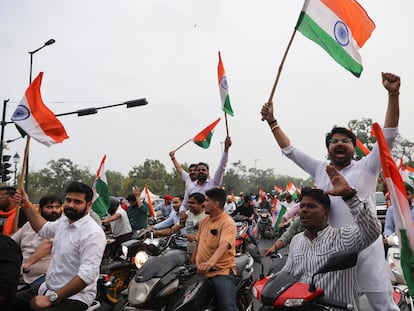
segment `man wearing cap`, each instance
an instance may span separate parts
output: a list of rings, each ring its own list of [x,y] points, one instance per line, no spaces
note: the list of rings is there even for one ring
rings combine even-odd
[[[344,127],[334,127],[331,132],[326,135],[325,142],[327,149],[330,163],[343,175],[351,187],[356,188],[361,199],[369,201],[371,206],[375,209],[375,192],[378,178],[381,168],[378,146],[376,143],[369,154],[358,161],[352,160],[355,152],[356,138],[354,134]],[[382,241],[379,236],[376,241],[359,253],[357,271],[357,275],[359,290],[366,295],[373,310],[395,311],[399,310],[392,298],[392,288],[390,279],[384,259],[385,255]],[[261,110],[262,120],[266,120],[276,141],[285,155],[312,176],[320,189],[327,190],[331,188],[331,183],[325,170],[328,163],[324,161],[318,161],[292,145],[288,137],[282,130],[274,116],[273,102],[265,103]],[[388,92],[388,105],[384,125],[384,135],[389,148],[393,147],[398,132],[399,110],[399,99],[400,77],[390,73],[382,73],[382,84]],[[337,197],[331,197],[331,212],[329,216],[329,224],[337,228],[354,222],[351,215],[344,202]]]
[[[156,211],[160,210],[162,213],[163,218],[168,218],[173,209],[172,204],[173,196],[169,194],[166,194],[163,199],[164,199],[164,202],[158,205],[153,209]]]

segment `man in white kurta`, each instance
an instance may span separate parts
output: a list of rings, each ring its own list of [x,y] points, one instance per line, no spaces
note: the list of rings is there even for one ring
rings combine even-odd
[[[326,136],[326,142],[330,163],[337,168],[351,186],[357,189],[361,199],[370,201],[373,209],[375,205],[375,192],[378,176],[381,170],[378,148],[376,144],[369,155],[358,161],[352,159],[355,149],[355,135],[344,128],[333,128],[332,132]],[[399,309],[395,304],[392,298],[392,291],[391,282],[385,264],[385,258],[383,246],[380,237],[373,244],[361,252],[358,258],[357,272],[359,289],[365,293],[372,307],[376,310],[390,311]],[[281,148],[282,152],[313,177],[317,186],[324,190],[332,187],[325,170],[328,161],[319,161],[307,155],[292,145],[287,135],[283,132],[273,114],[273,103],[265,103],[261,110],[262,118],[268,122],[275,139]],[[397,129],[399,118],[399,97],[400,77],[390,73],[382,73],[382,84],[388,92],[388,105],[384,125],[384,134],[389,148],[391,149],[397,135]],[[334,227],[339,227],[353,222],[349,209],[345,205],[339,198],[331,197],[332,202],[329,223]]]

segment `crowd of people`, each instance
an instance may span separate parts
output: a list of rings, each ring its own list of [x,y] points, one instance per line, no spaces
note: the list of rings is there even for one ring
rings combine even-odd
[[[152,231],[157,238],[179,232],[188,239],[187,250],[192,262],[196,264],[198,272],[208,277],[213,285],[221,310],[236,310],[235,259],[236,226],[231,216],[240,214],[246,217],[249,224],[248,234],[253,244],[259,247],[253,228],[257,211],[267,208],[274,218],[275,232],[289,224],[287,230],[279,236],[274,245],[261,251],[265,256],[290,244],[288,259],[283,269],[309,284],[312,274],[327,260],[328,255],[344,250],[359,252],[357,267],[320,276],[316,280],[316,285],[325,288],[325,297],[358,305],[358,295],[364,292],[374,310],[399,310],[392,298],[392,287],[386,266],[381,226],[376,216],[374,196],[381,167],[377,144],[367,156],[358,161],[353,160],[356,143],[355,134],[343,127],[335,127],[324,137],[329,161],[314,159],[292,144],[276,119],[272,101],[263,105],[261,112],[283,154],[312,176],[318,188],[302,188],[297,201],[287,192],[283,198],[287,212],[277,216],[279,204],[274,192],[268,196],[253,194],[247,195],[241,194],[238,202],[221,188],[232,142],[227,135],[219,164],[211,179],[208,164],[203,162],[190,165],[187,173],[178,161],[174,151],[169,153],[172,162],[185,183],[185,194],[164,195],[164,202],[156,207],[163,220],[153,225],[148,224],[149,205],[141,199],[141,189],[136,186],[123,202],[112,197],[106,218],[97,219],[92,209],[92,190],[88,185],[74,181],[68,185],[63,200],[54,196],[45,196],[40,200],[38,209],[33,206],[24,190],[0,186],[0,310],[27,310],[48,308],[47,310],[86,310],[94,300],[96,293],[96,284],[106,243],[103,227],[108,227],[114,239],[111,256],[118,256],[121,243],[135,238],[141,229]],[[384,133],[389,149],[393,147],[398,131],[400,77],[390,73],[382,73],[382,82],[389,95],[384,125]],[[393,207],[388,207],[384,236],[394,233]],[[411,207],[413,185],[406,185],[407,197]],[[21,289],[16,292],[20,277]]]

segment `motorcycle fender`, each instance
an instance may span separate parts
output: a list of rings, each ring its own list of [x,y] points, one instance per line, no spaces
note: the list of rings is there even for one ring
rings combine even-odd
[[[212,302],[214,295],[214,289],[206,278],[199,279],[193,282],[190,280],[188,285],[185,288],[183,293],[178,298],[178,300],[174,306],[173,311],[188,311],[201,310],[205,309],[208,305],[212,304]]]

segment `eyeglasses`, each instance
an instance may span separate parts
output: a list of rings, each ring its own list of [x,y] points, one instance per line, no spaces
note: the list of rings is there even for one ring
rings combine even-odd
[[[328,142],[330,143],[328,144],[339,144],[337,143],[341,142],[345,144],[352,142],[352,139],[350,138],[343,138],[339,139],[335,138],[334,139],[330,139]]]

